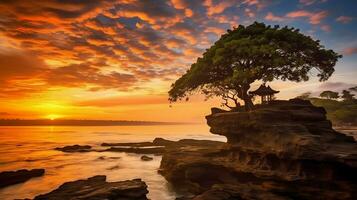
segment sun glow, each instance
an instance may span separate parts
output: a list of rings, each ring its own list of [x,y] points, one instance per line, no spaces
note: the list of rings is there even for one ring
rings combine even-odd
[[[54,120],[60,118],[60,115],[54,114],[50,114],[46,116],[47,119]]]

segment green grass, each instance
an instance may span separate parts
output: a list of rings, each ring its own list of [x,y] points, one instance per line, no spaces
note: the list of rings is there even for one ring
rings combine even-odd
[[[353,124],[353,125],[357,124],[357,102],[356,100],[352,101],[339,101],[327,99],[313,98],[309,98],[310,101],[316,106],[320,106],[325,108],[327,112],[327,118],[333,122],[333,124],[337,125],[348,124]]]

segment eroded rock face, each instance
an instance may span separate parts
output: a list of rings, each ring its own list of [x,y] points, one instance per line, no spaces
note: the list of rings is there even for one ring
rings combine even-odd
[[[256,190],[268,195],[277,195],[282,198],[303,199],[350,199],[355,197],[354,192],[357,188],[357,145],[353,138],[340,133],[332,129],[330,121],[326,119],[325,110],[314,106],[308,101],[294,99],[287,101],[276,101],[271,104],[257,109],[251,112],[216,112],[206,117],[212,133],[226,136],[228,141],[226,145],[200,148],[195,147],[177,148],[168,149],[162,159],[160,172],[172,183],[180,188],[184,186],[191,192],[197,194],[203,193],[199,199],[210,199],[203,192],[218,193],[212,186],[217,184],[222,185],[241,186],[239,187],[232,187],[227,191],[231,191],[236,188],[233,193],[239,199],[265,199],[252,197],[245,193],[248,189],[242,190],[242,185],[254,184]],[[219,199],[231,199],[229,198],[215,198]]]
[[[70,199],[72,200],[87,199],[100,200],[98,199],[119,200],[147,200],[146,194],[148,193],[147,186],[141,179],[135,179],[126,181],[112,182],[106,182],[106,176],[95,176],[84,180],[79,180],[71,182],[67,182],[63,184],[58,188],[49,193],[41,195],[35,197],[35,200],[46,200],[44,199],[59,200]]]

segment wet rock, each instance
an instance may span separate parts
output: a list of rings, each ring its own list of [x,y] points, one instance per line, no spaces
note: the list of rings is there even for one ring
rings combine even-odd
[[[210,146],[219,146],[225,143],[216,141],[205,140],[183,139],[178,141],[174,141],[168,140],[161,138],[155,138],[153,142],[148,143],[146,142],[142,143],[130,143],[135,145],[133,146],[126,147],[118,146],[115,145],[103,151],[122,152],[130,153],[145,154],[151,154],[160,155],[166,151],[166,149],[171,148],[183,147],[187,146],[190,147],[194,146],[199,147]],[[126,144],[124,143],[111,143],[113,144]],[[137,144],[140,144],[140,147],[135,147],[139,145]]]
[[[158,146],[166,146],[171,145],[175,143],[174,141],[168,140],[161,138],[155,138],[152,143]]]
[[[158,145],[156,145],[151,142],[138,142],[134,143],[135,142],[131,143],[102,143],[101,146],[114,146],[129,147],[143,147],[156,146]]]
[[[153,160],[153,158],[145,155],[143,155],[142,157],[141,155],[141,160],[145,161],[149,161]]]
[[[120,166],[119,165],[116,165],[112,166],[106,169],[109,170],[115,170],[120,169]]]
[[[223,142],[207,140],[203,140],[189,139],[182,139],[178,141],[173,143],[174,144],[168,146],[171,147],[169,146],[178,147],[193,146],[196,147],[219,147],[223,145],[225,143]]]
[[[75,144],[77,145],[72,145],[68,146],[60,147],[55,148],[55,150],[59,150],[59,151],[71,153],[76,152],[87,152],[91,151],[92,147],[89,145],[79,145]]]
[[[70,199],[74,200],[85,199],[112,199],[135,200],[147,200],[146,194],[148,193],[147,186],[141,179],[135,179],[126,181],[110,182],[106,182],[106,176],[96,176],[83,180],[79,180],[71,182],[67,182],[63,184],[58,188],[49,193],[41,195],[35,197],[35,200],[48,200],[46,199],[57,200]]]
[[[92,147],[88,145],[73,145],[62,147],[54,148],[57,150],[69,153],[82,152],[93,152],[91,151],[100,152],[121,152],[141,154],[151,154],[160,155],[165,152],[167,148],[175,147],[196,146],[215,146],[223,144],[222,142],[206,140],[183,139],[178,141],[174,141],[168,140],[161,138],[155,138],[152,142],[148,142],[126,143],[102,143],[101,146],[110,147],[106,149],[92,149]],[[101,157],[97,159],[102,161],[106,157]]]
[[[131,147],[127,148],[123,147],[112,147],[105,150],[103,151],[118,152],[134,153],[139,154],[161,154],[165,151],[165,147],[161,147],[143,148]]]
[[[276,195],[270,192],[265,191],[264,188],[258,186],[252,185],[245,185],[239,184],[241,185],[215,185],[209,190],[200,195],[199,195],[191,199],[194,200],[247,200],[252,200],[250,199],[259,200],[291,200],[291,198],[282,196]]]
[[[101,156],[96,159],[97,160],[105,160],[107,158],[105,156]]]
[[[103,160],[114,160],[121,159],[121,157],[117,157],[109,156],[111,157],[103,156],[99,156],[96,160],[102,161]]]
[[[222,144],[221,142],[206,140],[185,139],[180,139],[182,140],[176,141],[169,140],[162,138],[156,138],[151,142],[123,143],[102,143],[101,146],[107,146],[121,148],[127,148],[131,147],[136,148],[150,147],[154,148],[161,147],[180,146],[184,146],[188,145],[192,146],[201,146],[218,145]]]
[[[1,172],[0,175],[0,188],[16,184],[20,183],[25,182],[30,179],[34,177],[39,177],[44,175],[45,171],[44,169],[34,169],[30,170],[24,169],[20,169],[22,170],[14,171],[9,171]]]
[[[196,194],[203,194],[212,189],[213,185],[230,185],[242,187],[242,185],[255,185],[262,189],[268,194],[295,199],[354,199],[356,196],[354,192],[357,188],[357,144],[352,137],[347,136],[332,129],[331,124],[326,118],[326,113],[323,108],[315,107],[309,101],[295,100],[287,101],[276,101],[269,105],[264,105],[251,112],[228,112],[212,114],[206,117],[212,133],[227,136],[227,143],[223,145],[187,146],[183,148],[179,146],[172,146],[165,151],[161,162],[160,173],[177,188],[185,188],[190,192]],[[261,199],[247,195],[237,187],[240,199]],[[210,199],[207,195],[199,198]],[[215,194],[218,190],[213,190]]]

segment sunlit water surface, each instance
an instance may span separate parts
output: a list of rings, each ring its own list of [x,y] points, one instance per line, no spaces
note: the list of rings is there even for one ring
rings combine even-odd
[[[91,145],[95,148],[99,148],[100,144],[104,142],[132,142],[151,141],[156,137],[161,137],[172,140],[176,140],[184,138],[205,139],[225,141],[224,137],[217,136],[209,133],[208,125],[163,125],[158,126],[107,126],[75,127],[64,126],[42,127],[0,127],[0,171],[5,171],[23,169],[44,168],[46,171],[44,176],[30,179],[29,181],[0,189],[0,199],[4,200],[11,199],[32,198],[39,194],[46,193],[55,189],[64,182],[87,178],[96,175],[107,175],[107,181],[116,181],[140,178],[147,183],[149,192],[148,197],[153,200],[169,200],[174,199],[177,195],[170,188],[170,186],[164,178],[157,173],[161,160],[161,156],[154,156],[154,161],[143,161],[140,159],[141,155],[133,154],[110,152],[66,153],[54,150],[55,147],[77,144],[87,144]]]

